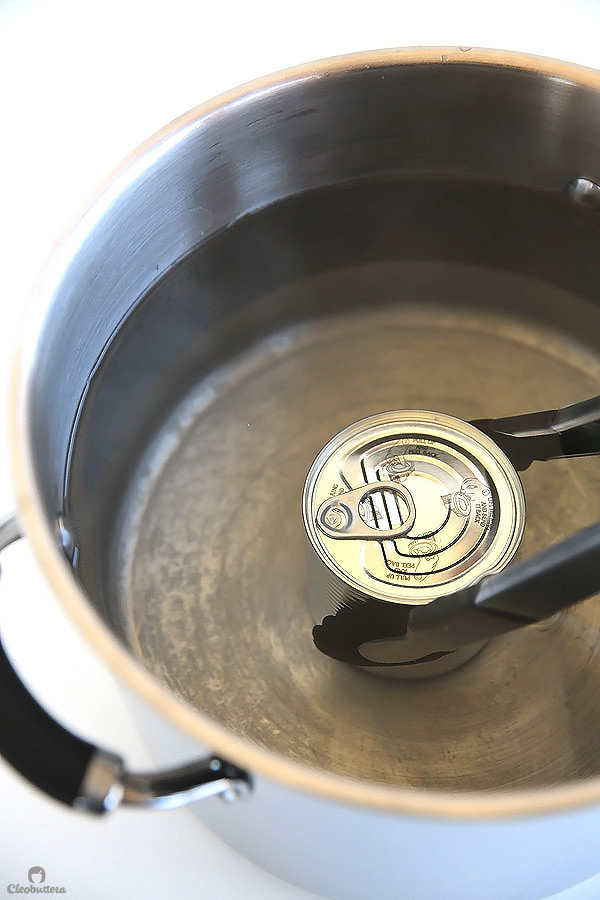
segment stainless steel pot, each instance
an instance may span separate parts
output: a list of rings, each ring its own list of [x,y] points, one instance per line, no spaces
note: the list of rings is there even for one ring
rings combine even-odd
[[[191,750],[202,762],[148,776],[128,773],[120,759],[64,733],[29,697],[4,659],[1,752],[30,779],[63,802],[103,812],[119,802],[169,806],[209,794],[250,795],[246,804],[204,800],[197,813],[232,846],[280,876],[331,897],[432,898],[488,899],[538,899],[600,870],[595,831],[600,819],[600,741],[597,710],[600,614],[593,599],[549,622],[497,638],[457,671],[418,683],[390,682],[323,656],[312,646],[300,495],[311,461],[331,437],[358,419],[392,409],[433,409],[464,419],[568,404],[599,391],[600,357],[597,248],[600,231],[600,74],[561,63],[492,52],[436,49],[371,53],[318,63],[262,80],[193,111],[168,127],[123,165],[49,263],[27,316],[14,367],[11,421],[18,518],[5,521],[0,535],[4,545],[24,530],[65,608],[123,681],[155,710],[173,745]],[[522,558],[600,517],[600,467],[594,458],[533,466],[523,477],[528,509]],[[152,726],[158,761],[167,739]]]

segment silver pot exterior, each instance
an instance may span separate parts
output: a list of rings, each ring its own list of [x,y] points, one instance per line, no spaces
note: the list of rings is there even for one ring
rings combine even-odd
[[[598,805],[568,810],[543,810],[523,815],[496,816],[493,796],[487,803],[488,815],[472,815],[474,809],[457,797],[455,818],[441,817],[432,809],[428,815],[371,809],[311,795],[306,791],[259,775],[252,796],[245,802],[229,805],[215,799],[192,805],[191,809],[205,825],[244,856],[279,877],[322,896],[343,900],[363,900],[367,895],[383,900],[431,900],[441,892],[451,900],[541,900],[597,874],[598,854],[594,839],[600,820]],[[161,765],[190,758],[199,748],[128,693],[128,705],[154,759]]]

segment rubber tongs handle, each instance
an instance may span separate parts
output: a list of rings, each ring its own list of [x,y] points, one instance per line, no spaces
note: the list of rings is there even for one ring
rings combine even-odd
[[[495,575],[489,576],[476,585],[441,598],[426,606],[414,608],[409,615],[408,633],[422,638],[426,632],[431,645],[438,651],[450,650],[489,638],[546,618],[600,591],[600,521]],[[476,420],[471,423],[492,438],[508,456],[516,469],[524,470],[534,461],[600,454],[600,395],[560,409],[550,410],[505,418]]]
[[[509,458],[516,469],[521,471],[527,469],[532,462],[600,454],[600,395],[560,409],[549,410],[504,418],[473,420],[472,424],[493,439]]]
[[[486,578],[477,585],[438,599],[434,603],[412,609],[409,618],[409,633],[430,632],[431,644],[439,651],[452,650],[458,647],[484,640],[546,618],[600,591],[600,522],[596,522],[563,540],[506,569],[500,573]]]

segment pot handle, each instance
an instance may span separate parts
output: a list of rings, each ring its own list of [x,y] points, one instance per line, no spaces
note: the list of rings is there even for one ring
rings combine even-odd
[[[0,754],[8,763],[31,783],[53,798],[71,807],[93,813],[104,813],[114,809],[121,804],[149,808],[176,808],[206,797],[218,795],[228,801],[247,796],[251,789],[251,779],[247,773],[233,765],[213,756],[174,769],[144,774],[128,773],[120,756],[95,746],[65,729],[42,708],[26,688],[12,665],[0,639]],[[0,519],[0,551],[21,537],[21,530],[15,515]]]

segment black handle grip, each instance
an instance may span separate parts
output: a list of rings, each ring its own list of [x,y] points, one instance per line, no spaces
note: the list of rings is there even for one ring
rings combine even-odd
[[[10,765],[30,782],[58,801],[70,806],[76,805],[81,796],[81,787],[91,760],[98,749],[91,744],[75,736],[60,725],[41,707],[24,685],[12,665],[0,638],[0,754]],[[0,520],[0,551],[21,536],[19,525],[13,516]]]
[[[11,664],[4,647],[0,641],[0,753],[9,764],[30,782],[57,800],[73,807],[81,795],[81,786],[91,759],[97,749],[92,744],[71,734],[46,713],[24,686]]]

